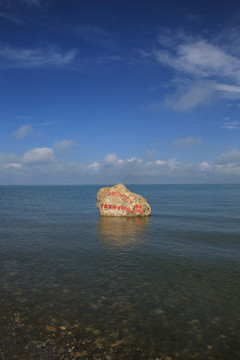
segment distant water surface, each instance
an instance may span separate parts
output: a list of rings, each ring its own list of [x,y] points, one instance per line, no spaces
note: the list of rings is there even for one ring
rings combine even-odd
[[[0,186],[0,294],[0,322],[0,359],[20,359],[141,359],[239,359],[240,349],[240,185],[129,185],[128,189],[144,196],[152,207],[152,215],[148,218],[118,218],[100,217],[96,204],[96,194],[101,186]]]

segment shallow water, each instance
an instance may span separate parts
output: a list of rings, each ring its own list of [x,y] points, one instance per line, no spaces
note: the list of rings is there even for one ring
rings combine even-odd
[[[3,359],[108,359],[240,359],[240,185],[128,185],[129,189],[146,197],[152,208],[152,215],[148,218],[100,218],[95,203],[99,186],[0,186],[0,285],[1,297],[0,304],[1,326],[0,333],[1,355]]]

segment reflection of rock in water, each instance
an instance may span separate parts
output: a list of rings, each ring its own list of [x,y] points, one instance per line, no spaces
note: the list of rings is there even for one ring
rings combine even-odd
[[[100,217],[98,224],[98,229],[101,239],[106,245],[111,246],[117,246],[121,247],[122,246],[135,245],[143,241],[143,234],[146,230],[150,222],[150,217],[137,217],[133,218],[121,217]]]

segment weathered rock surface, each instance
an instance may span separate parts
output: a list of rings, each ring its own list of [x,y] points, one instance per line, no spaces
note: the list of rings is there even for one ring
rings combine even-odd
[[[140,195],[130,192],[125,186],[121,184],[117,184],[112,187],[104,187],[99,190],[97,194],[97,204],[96,204],[99,209],[101,216],[117,216],[134,217],[138,216],[141,217],[145,216],[149,216],[151,212],[151,208],[147,202],[145,198]]]

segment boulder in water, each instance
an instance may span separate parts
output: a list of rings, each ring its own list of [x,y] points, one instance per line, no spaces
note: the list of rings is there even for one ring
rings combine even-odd
[[[149,216],[151,212],[151,208],[146,199],[139,195],[129,191],[125,186],[121,184],[117,184],[112,187],[104,187],[99,190],[97,194],[97,204],[96,204],[99,209],[101,216],[117,216],[134,217],[138,216],[141,217],[145,216]]]

